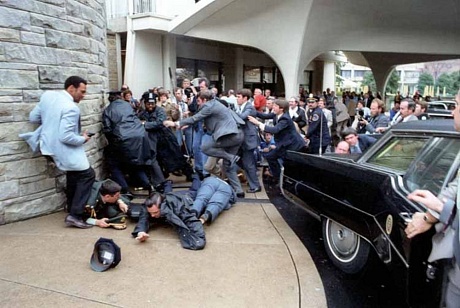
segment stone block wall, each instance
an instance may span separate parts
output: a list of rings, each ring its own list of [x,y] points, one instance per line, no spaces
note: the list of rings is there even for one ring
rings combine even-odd
[[[62,90],[65,79],[72,75],[78,75],[88,80],[87,95],[79,104],[82,128],[94,132],[101,132],[101,113],[104,106],[103,90],[108,89],[105,0],[1,0],[0,5],[0,224],[29,218],[61,209],[65,202],[65,176],[49,161],[41,155],[34,155],[24,141],[17,136],[21,133],[34,130],[36,126],[28,122],[28,116],[45,90]],[[87,155],[99,179],[102,171],[102,151],[105,141],[99,134],[86,144]]]

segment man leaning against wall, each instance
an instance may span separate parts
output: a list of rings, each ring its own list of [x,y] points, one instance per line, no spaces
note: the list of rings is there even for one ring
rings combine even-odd
[[[40,101],[29,115],[30,122],[42,124],[34,133],[42,155],[50,156],[55,163],[57,168],[66,172],[67,187],[66,191],[68,215],[65,220],[66,225],[81,228],[93,227],[82,220],[86,201],[88,200],[92,185],[95,179],[95,174],[90,165],[83,145],[90,140],[87,131],[81,133],[80,116],[80,111],[75,103],[79,103],[84,97],[86,92],[87,80],[77,76],[70,76],[64,83],[64,91],[47,91],[41,96]]]

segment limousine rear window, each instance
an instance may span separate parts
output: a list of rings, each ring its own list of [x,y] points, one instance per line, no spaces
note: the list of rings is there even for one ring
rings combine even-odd
[[[442,188],[450,181],[449,177],[450,171],[460,152],[460,140],[454,138],[436,137],[431,139],[429,144],[420,153],[414,162],[407,171],[406,175],[404,177],[404,184],[410,192],[416,189],[425,189],[430,191],[435,194],[439,194]]]
[[[375,154],[369,158],[368,163],[392,169],[403,172],[405,172],[419,152],[429,139],[428,138],[408,137],[393,137],[379,150]]]

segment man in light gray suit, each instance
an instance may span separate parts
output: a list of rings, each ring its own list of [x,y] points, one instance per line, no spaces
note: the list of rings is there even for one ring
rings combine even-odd
[[[32,111],[29,117],[30,121],[34,123],[40,123],[38,140],[41,153],[51,157],[59,170],[66,171],[67,188],[66,189],[68,215],[65,219],[65,223],[69,226],[74,226],[80,228],[88,228],[93,226],[84,222],[82,219],[86,202],[88,200],[95,177],[94,171],[91,167],[87,158],[83,144],[91,139],[86,130],[81,135],[80,116],[80,111],[75,103],[79,103],[83,98],[86,92],[87,81],[80,77],[76,76],[71,76],[65,82],[63,91],[47,91],[41,97],[40,101]]]
[[[204,154],[212,157],[223,158],[229,180],[234,174],[236,179],[236,163],[240,158],[237,153],[244,139],[244,134],[240,126],[244,126],[244,121],[217,100],[213,99],[211,91],[205,89],[200,91],[197,98],[199,109],[193,116],[182,119],[180,122],[164,121],[164,125],[168,127],[181,127],[193,124],[204,119],[204,126],[207,133],[213,136],[201,145],[201,149]],[[237,193],[237,197],[244,196],[238,190],[242,188],[236,187],[236,182],[231,184]]]
[[[450,308],[459,307],[460,299],[460,206],[460,188],[459,184],[460,178],[460,170],[458,170],[456,178],[436,196],[431,192],[427,190],[416,190],[408,195],[409,199],[419,203],[427,208],[427,212],[417,212],[412,216],[412,220],[408,225],[405,230],[407,237],[411,238],[430,229],[434,226],[436,233],[433,237],[433,247],[428,262],[443,259],[451,259],[444,269],[447,274],[447,282],[444,286],[443,295],[444,302],[439,306]],[[460,131],[460,89],[456,97],[456,107],[452,112],[454,119],[454,126],[457,131]]]
[[[259,143],[257,127],[248,120],[248,116],[256,117],[257,113],[255,108],[249,101],[252,95],[251,90],[247,89],[242,89],[237,92],[237,112],[241,118],[246,122],[243,129],[245,137],[241,147],[242,151],[242,158],[243,168],[246,173],[249,185],[248,193],[261,192],[261,186],[257,174],[257,164],[254,152]]]

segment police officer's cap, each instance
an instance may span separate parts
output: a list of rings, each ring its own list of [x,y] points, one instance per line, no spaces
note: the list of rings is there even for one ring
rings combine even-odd
[[[317,102],[317,99],[312,95],[314,94],[309,94],[309,98],[308,96],[307,102]]]
[[[97,272],[102,272],[107,270],[107,269],[116,267],[121,260],[121,251],[119,246],[111,239],[103,238],[102,237],[95,243],[93,253],[91,257],[90,264],[92,269]]]

